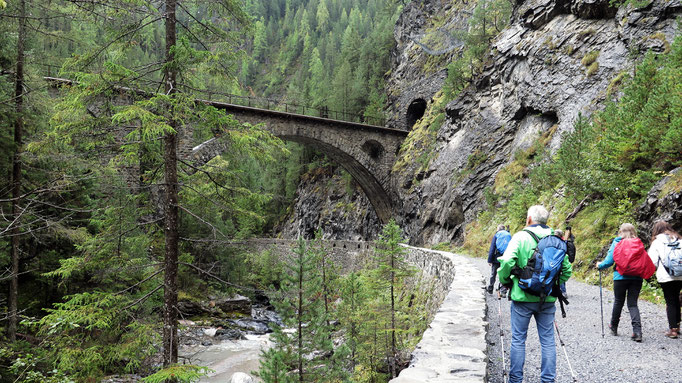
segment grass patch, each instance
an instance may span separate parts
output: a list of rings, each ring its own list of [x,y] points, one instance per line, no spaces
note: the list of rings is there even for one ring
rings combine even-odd
[[[597,51],[591,51],[585,55],[581,61],[582,65],[588,68],[597,60],[601,52]]]
[[[588,67],[586,72],[587,76],[591,76],[595,74],[598,71],[599,67],[599,63],[595,61]]]
[[[616,92],[620,89],[620,87],[627,78],[629,78],[629,75],[627,71],[621,71],[618,75],[611,80],[607,88],[607,96],[610,96]]]
[[[494,191],[496,194],[509,193],[513,188],[515,182],[529,175],[530,167],[536,160],[537,155],[542,153],[556,131],[559,125],[554,125],[552,128],[541,134],[532,146],[524,150],[517,150],[514,154],[513,161],[499,171],[495,178],[494,185]]]
[[[660,40],[662,44],[664,49],[663,54],[670,52],[671,48],[670,44],[667,40],[665,34],[662,32],[658,32],[651,35],[644,37],[643,40],[645,42],[649,40]]]
[[[669,174],[670,178],[669,179],[662,188],[658,198],[662,198],[674,192],[678,192],[682,191],[682,171],[678,171],[673,174]]]

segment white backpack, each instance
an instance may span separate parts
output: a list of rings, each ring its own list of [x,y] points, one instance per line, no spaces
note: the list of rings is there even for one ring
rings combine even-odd
[[[680,239],[673,239],[668,236],[668,242],[664,250],[665,254],[662,258],[659,258],[659,260],[663,265],[665,270],[670,276],[674,278],[678,277],[682,277],[682,244],[680,243]]]

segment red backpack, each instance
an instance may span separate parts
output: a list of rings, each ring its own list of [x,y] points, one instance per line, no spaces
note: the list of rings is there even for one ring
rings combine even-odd
[[[646,279],[651,278],[655,272],[656,268],[646,251],[642,242],[639,238],[628,238],[622,240],[616,244],[613,254],[613,257],[616,264],[616,271],[624,276],[634,276]]]

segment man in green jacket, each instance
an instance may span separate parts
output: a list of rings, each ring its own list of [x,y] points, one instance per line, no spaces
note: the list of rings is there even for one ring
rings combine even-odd
[[[518,286],[518,277],[511,274],[513,267],[524,268],[538,245],[529,233],[521,231],[514,234],[503,256],[499,258],[500,264],[498,271],[500,283],[504,285],[511,285],[511,321],[512,335],[510,357],[509,383],[521,383],[523,379],[523,368],[525,361],[525,345],[530,318],[534,316],[536,321],[541,348],[541,383],[555,383],[556,371],[556,349],[553,328],[556,309],[555,305],[556,297],[548,296],[544,300],[537,296],[527,293]],[[553,234],[553,230],[546,225],[549,215],[548,211],[542,205],[535,205],[528,208],[525,230],[530,230],[540,239]],[[564,257],[559,282],[564,284],[570,277],[573,269],[567,257]]]

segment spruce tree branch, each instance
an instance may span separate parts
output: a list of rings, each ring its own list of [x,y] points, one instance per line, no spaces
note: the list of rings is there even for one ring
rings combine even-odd
[[[154,277],[164,271],[161,269],[153,273],[148,277],[128,287],[127,288],[116,293],[113,295],[119,295],[131,290],[136,287],[148,281]]]
[[[25,23],[29,29],[33,30],[33,31],[52,38],[65,40],[70,42],[77,43],[78,41],[74,39],[64,36],[62,36],[41,30],[41,29],[34,26],[29,22]]]
[[[196,171],[203,173],[208,177],[210,181],[218,187],[227,191],[233,192],[235,190],[228,187],[215,180],[212,174],[209,172],[190,163],[181,159],[179,159],[180,162],[185,165],[195,170]],[[185,172],[186,174],[190,174],[186,171]]]
[[[18,273],[17,275],[20,275],[30,273],[37,270],[37,269],[33,268],[35,269],[33,269]],[[11,279],[14,276],[10,274],[9,276],[0,278],[0,282]]]
[[[272,294],[279,294],[275,291],[258,289],[242,286],[237,284],[226,281],[212,273],[189,263],[182,262],[178,262],[178,264],[190,267],[190,268],[194,269],[200,273],[208,276],[226,285],[238,288],[245,291],[258,292],[266,292]]]
[[[162,19],[164,17],[156,17],[147,22],[137,26],[133,29],[123,33],[110,41],[96,52],[86,63],[81,66],[81,70],[85,70],[99,55],[115,43],[128,36],[144,28],[149,25],[154,23]]]
[[[201,222],[208,226],[212,229],[214,238],[216,237],[215,232],[219,233],[222,237],[227,238],[227,236],[218,229],[212,224],[208,222],[196,214],[192,212],[188,209],[181,205],[176,205],[177,207],[186,212]]]
[[[192,19],[208,31],[214,34],[220,34],[224,32],[220,30],[220,29],[206,25],[206,24],[199,20],[180,3],[178,3],[178,6]],[[199,41],[205,49],[209,50],[208,49],[199,39]],[[185,29],[189,30],[187,27],[182,24],[181,24]]]
[[[212,198],[192,187],[188,185],[183,185],[183,187],[187,188],[193,191],[206,200],[215,206],[222,209],[228,210],[232,210],[232,209],[220,203]]]
[[[153,289],[148,293],[134,302],[120,310],[121,311],[125,311],[132,307],[137,305],[143,302],[160,289],[164,287],[163,283],[158,285],[158,286]]]

